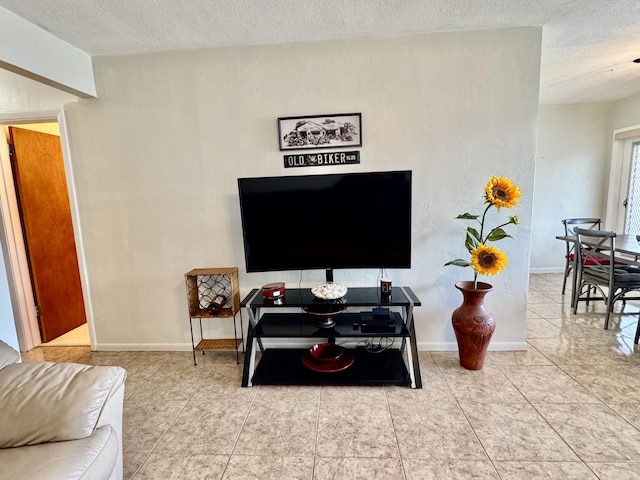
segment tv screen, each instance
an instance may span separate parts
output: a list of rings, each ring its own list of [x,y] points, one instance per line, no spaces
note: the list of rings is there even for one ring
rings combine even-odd
[[[246,267],[247,272],[351,268],[411,268],[411,171],[389,171],[383,172],[244,178],[238,178]]]

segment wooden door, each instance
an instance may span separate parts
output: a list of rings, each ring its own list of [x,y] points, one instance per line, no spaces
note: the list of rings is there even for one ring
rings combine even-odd
[[[86,319],[67,187],[59,136],[10,127],[9,131],[13,152],[11,160],[21,216],[34,294],[39,312],[39,323],[43,342],[47,342],[85,323]]]

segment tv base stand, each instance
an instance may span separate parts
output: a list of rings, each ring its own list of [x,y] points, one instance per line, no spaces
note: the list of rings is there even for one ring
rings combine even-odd
[[[333,317],[334,325],[328,328],[318,327],[318,317],[306,311],[317,301],[309,289],[287,289],[285,295],[276,301],[264,299],[260,289],[253,289],[241,303],[241,307],[246,308],[249,315],[248,335],[242,380],[242,387],[249,387],[255,384],[278,385],[404,385],[414,388],[422,388],[416,341],[413,308],[422,304],[409,287],[393,287],[391,296],[382,298],[378,288],[361,287],[349,289],[343,300],[344,310]],[[310,368],[301,360],[313,344],[325,342],[335,343],[346,348],[349,355],[353,355],[353,363],[343,370],[335,371],[318,371]],[[362,331],[361,318],[370,316],[372,310],[378,307],[389,308],[389,318],[377,332],[374,325]],[[386,343],[391,344],[389,348],[372,349],[363,347],[365,340],[384,338]],[[257,352],[261,354],[258,362]]]

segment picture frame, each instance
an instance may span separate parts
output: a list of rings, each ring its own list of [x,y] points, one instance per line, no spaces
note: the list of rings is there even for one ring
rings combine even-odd
[[[362,136],[361,113],[347,113],[343,114],[332,114],[286,117],[278,117],[278,125],[279,151],[327,148],[349,148],[362,146]]]

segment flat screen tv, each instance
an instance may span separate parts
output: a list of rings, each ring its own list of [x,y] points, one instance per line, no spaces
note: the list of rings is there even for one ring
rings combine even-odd
[[[382,172],[243,178],[238,179],[246,268],[248,272],[326,269],[328,280],[332,280],[332,269],[370,268],[411,268],[411,229],[412,171],[386,171]]]

